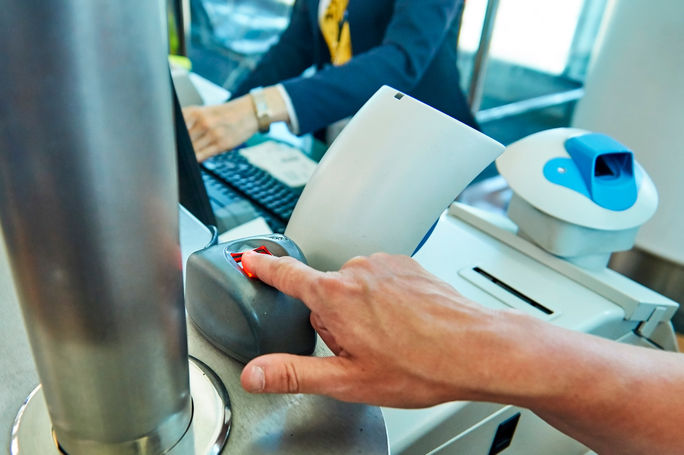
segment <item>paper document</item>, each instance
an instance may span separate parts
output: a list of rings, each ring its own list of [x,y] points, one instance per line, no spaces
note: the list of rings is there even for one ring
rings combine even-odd
[[[258,217],[254,219],[223,233],[219,237],[219,243],[222,243],[237,239],[258,235],[264,235],[273,233],[263,217]]]
[[[288,186],[296,188],[304,186],[312,175],[317,165],[317,163],[306,156],[300,150],[279,142],[271,141],[267,141],[257,145],[240,149],[240,154],[246,158],[251,164],[267,172],[276,179]]]

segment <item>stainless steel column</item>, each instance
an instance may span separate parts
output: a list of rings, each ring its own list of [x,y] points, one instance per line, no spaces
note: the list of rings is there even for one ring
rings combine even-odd
[[[180,439],[192,418],[178,236],[177,191],[171,108],[162,1],[119,0],[115,1],[75,0],[22,1],[0,0],[0,40],[3,58],[0,73],[0,219],[31,345],[56,437],[67,454],[159,454]]]
[[[482,27],[478,48],[475,55],[469,86],[468,101],[472,111],[477,113],[480,109],[483,93],[491,42],[497,13],[499,4],[499,0],[488,0]]]

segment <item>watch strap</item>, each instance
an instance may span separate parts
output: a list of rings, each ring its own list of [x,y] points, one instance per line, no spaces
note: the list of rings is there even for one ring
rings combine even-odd
[[[272,114],[265,95],[263,88],[259,87],[251,90],[249,93],[253,103],[259,132],[264,133],[268,132],[270,128],[270,124],[272,123]]]

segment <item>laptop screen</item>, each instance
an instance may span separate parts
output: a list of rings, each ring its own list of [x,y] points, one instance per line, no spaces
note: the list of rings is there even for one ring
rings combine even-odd
[[[216,221],[206,190],[188,131],[182,113],[181,107],[174,89],[173,95],[175,134],[175,139],[177,154],[179,189],[179,202],[205,225],[216,225]]]

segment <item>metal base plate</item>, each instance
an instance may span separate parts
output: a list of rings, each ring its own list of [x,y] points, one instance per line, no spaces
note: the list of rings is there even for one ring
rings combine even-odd
[[[190,389],[193,402],[193,414],[191,424],[185,434],[174,447],[167,451],[164,455],[176,455],[192,453],[199,455],[218,455],[227,441],[231,426],[232,415],[228,393],[218,376],[206,365],[197,359],[190,357],[189,367]],[[10,455],[63,455],[56,442],[44,397],[41,385],[38,385],[29,395],[19,411],[13,425],[10,447]]]

